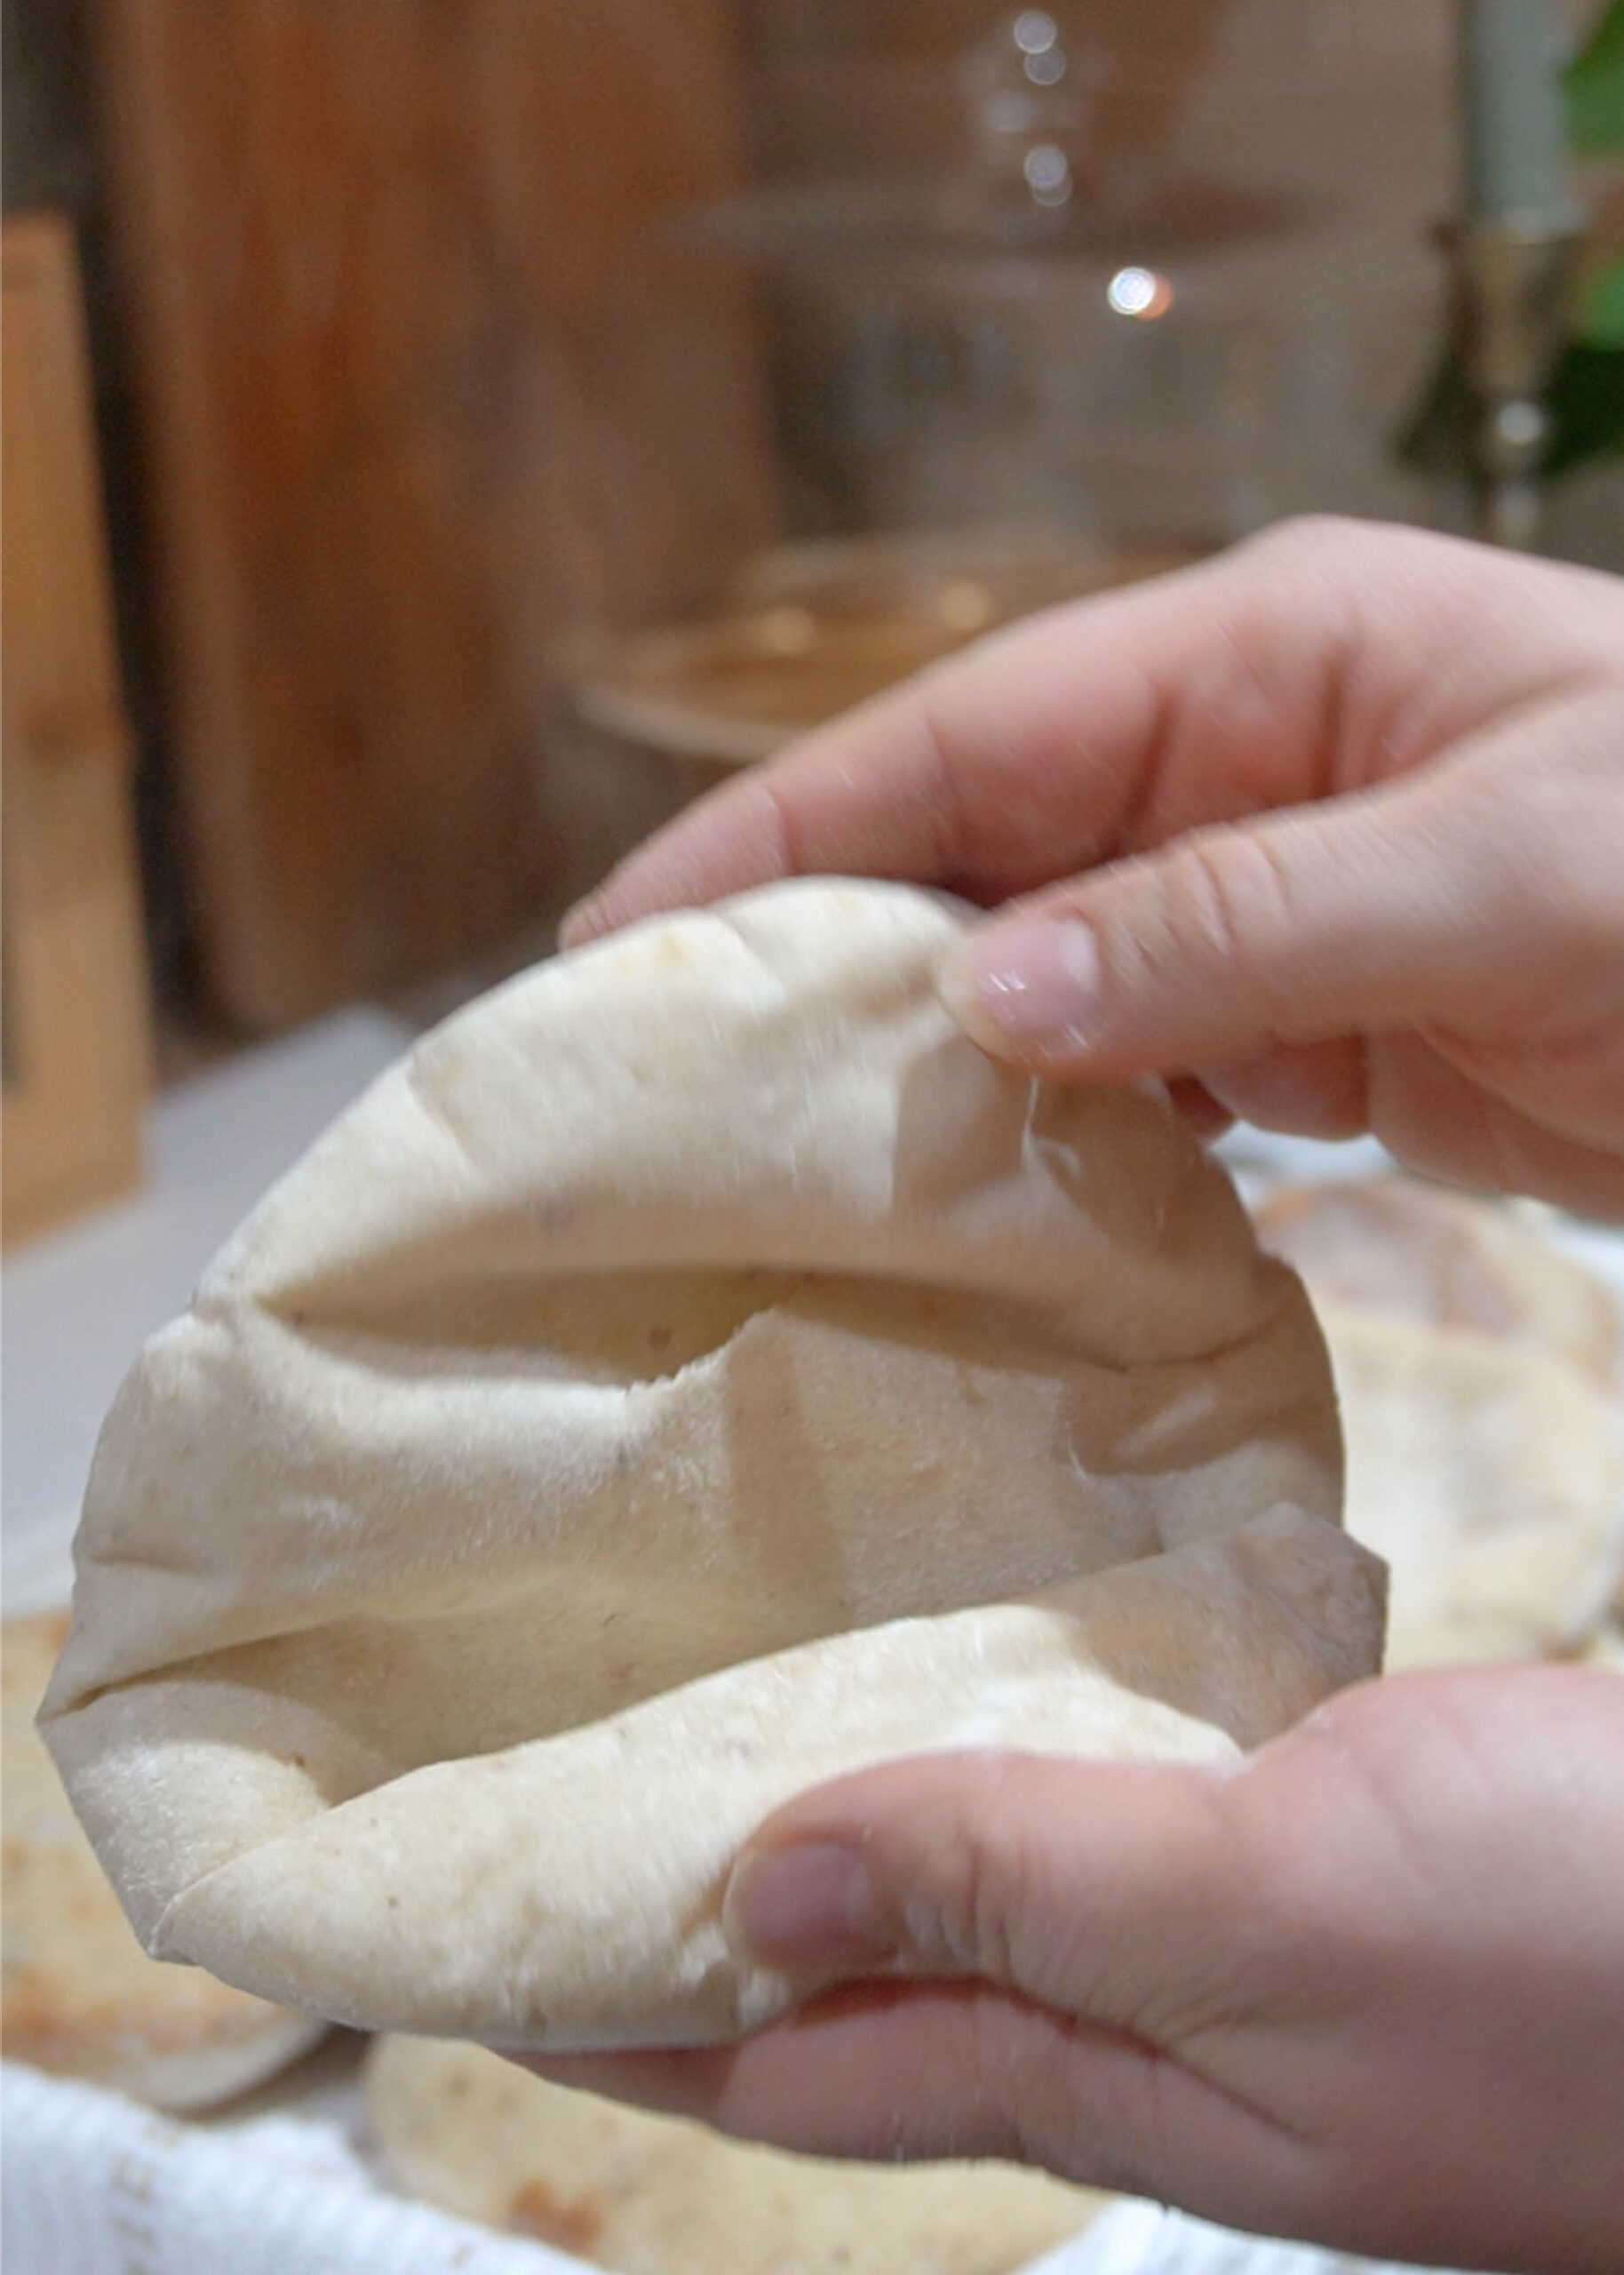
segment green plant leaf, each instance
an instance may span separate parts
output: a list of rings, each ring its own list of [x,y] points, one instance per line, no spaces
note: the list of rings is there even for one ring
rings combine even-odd
[[[1554,374],[1546,398],[1556,428],[1543,472],[1553,477],[1598,456],[1624,456],[1624,260],[1608,266],[1589,287],[1578,332]],[[1612,0],[1566,75],[1571,141],[1576,153],[1588,156],[1624,151],[1624,0]],[[1472,472],[1471,438],[1482,413],[1456,355],[1451,348],[1434,364],[1428,384],[1396,443],[1400,462],[1429,475],[1461,477]]]
[[[1624,349],[1624,259],[1620,259],[1596,278],[1588,295],[1579,334],[1584,344],[1598,348]]]
[[[1613,0],[1586,44],[1569,68],[1566,76],[1571,143],[1576,152],[1588,156],[1624,149],[1624,0]]]
[[[1570,347],[1557,368],[1545,398],[1554,421],[1554,437],[1542,470],[1548,478],[1558,476],[1595,458],[1624,455],[1624,346],[1604,347],[1581,342]],[[1398,460],[1417,472],[1436,477],[1469,478],[1474,471],[1471,440],[1482,412],[1457,357],[1451,352],[1439,359],[1413,414],[1397,440]]]
[[[1547,400],[1556,422],[1556,438],[1544,469],[1548,476],[1557,475],[1594,457],[1624,457],[1624,348],[1602,348],[1580,343],[1570,348],[1556,373]]]

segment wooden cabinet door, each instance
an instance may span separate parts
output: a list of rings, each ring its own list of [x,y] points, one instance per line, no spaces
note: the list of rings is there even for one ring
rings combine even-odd
[[[737,167],[728,0],[101,0],[103,76],[123,260],[146,410],[175,750],[205,977],[219,1006],[248,1027],[270,1027],[449,962],[540,910],[559,890],[569,848],[549,841],[538,793],[559,635],[595,606],[628,539],[678,557],[719,533],[647,526],[664,511],[658,475],[620,489],[631,531],[603,528],[606,371],[600,317],[631,237],[654,218],[729,187]],[[648,405],[642,440],[736,470],[761,448],[747,339],[727,332],[680,407]],[[717,491],[753,514],[762,491],[718,478]]]
[[[116,1195],[137,1182],[148,1053],[143,940],[129,797],[129,743],[120,704],[80,302],[71,232],[63,221],[44,217],[6,222],[0,243],[0,643],[4,648],[4,1169],[0,1235],[8,1244]]]

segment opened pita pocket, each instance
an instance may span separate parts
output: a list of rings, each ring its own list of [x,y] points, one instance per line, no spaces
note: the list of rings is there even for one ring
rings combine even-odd
[[[1006,2275],[1084,2229],[1110,2199],[1032,2172],[991,2163],[880,2167],[824,2161],[729,2141],[697,2124],[649,2115],[545,2082],[490,2052],[458,2043],[386,2038],[369,2055],[364,2088],[373,2130],[391,2172],[405,2192],[486,2225],[536,2238],[626,2275]]]
[[[1525,1344],[1571,1364],[1604,1385],[1617,1382],[1621,1327],[1612,1294],[1596,1278],[1544,1239],[1521,1204],[1459,1195],[1400,1175],[1361,1183],[1286,1188],[1262,1202],[1255,1214],[1263,1247],[1294,1265],[1316,1298],[1469,1329],[1499,1339]]]
[[[1624,1566],[1624,1452],[1616,1403],[1571,1367],[1512,1341],[1327,1303],[1320,1307],[1332,1350],[1348,1445],[1348,1527],[1390,1566],[1389,1667],[1576,1655],[1602,1625]]]
[[[1244,1211],[1158,1090],[1045,1090],[997,1067],[965,1041],[937,1000],[935,969],[963,918],[904,888],[801,882],[646,926],[537,970],[453,1018],[372,1089],[264,1201],[206,1273],[189,1313],[152,1341],[120,1394],[100,1443],[80,1532],[75,1626],[44,1723],[76,1803],[148,1949],[346,2023],[553,2048],[725,2040],[784,2009],[792,1987],[729,1951],[719,1912],[730,1858],[770,1809],[839,1771],[925,1749],[975,1745],[1217,1760],[1270,1735],[1380,1659],[1380,1569],[1341,1532],[1339,1435],[1324,1345],[1295,1276],[1259,1253]]]
[[[0,2040],[7,2058],[110,2087],[163,2111],[192,2111],[234,2097],[268,2078],[310,2048],[324,2026],[228,1987],[197,1968],[160,1965],[143,1953],[68,1804],[33,1720],[68,1625],[64,1613],[8,1620],[0,1632],[0,1730],[3,1734],[4,1905]]]

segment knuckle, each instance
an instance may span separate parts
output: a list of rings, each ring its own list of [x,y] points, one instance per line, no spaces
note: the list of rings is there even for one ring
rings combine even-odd
[[[914,690],[914,716],[925,758],[924,817],[933,850],[935,873],[951,877],[971,865],[975,834],[969,826],[962,786],[975,765],[975,753],[967,749],[958,725],[953,697],[954,682],[943,666],[920,675]]]
[[[1350,518],[1326,513],[1307,513],[1284,517],[1245,539],[1238,549],[1241,556],[1257,565],[1278,569],[1284,564],[1309,560],[1317,561],[1344,553],[1350,545],[1369,543],[1370,532],[1366,525]]]
[[[1148,2194],[1152,2163],[1144,2152],[1158,2129],[1138,2122],[1138,2111],[1126,2104],[1139,2099],[1140,2079],[1135,2076],[1133,2092],[1103,2093],[1091,2075],[1087,2039],[1063,2016],[1043,2014],[990,1993],[977,2000],[969,2095],[977,2118],[976,2132],[998,2154],[1105,2188],[1133,2194]],[[1148,2048],[1137,2068],[1155,2071],[1161,2066]]]
[[[927,1852],[904,1910],[907,1946],[917,1965],[978,1977],[998,1985],[1031,1987],[1028,1960],[1035,1957],[1045,1973],[1052,1971],[1054,1957],[1046,1947],[1040,1836],[1007,1787],[1001,1770],[995,1770],[993,1788],[948,1801],[927,1832]]]
[[[1119,939],[1120,961],[1138,980],[1192,995],[1200,993],[1204,975],[1230,994],[1238,981],[1273,1003],[1272,973],[1293,933],[1294,914],[1290,878],[1276,850],[1263,833],[1224,830],[1192,838],[1147,870],[1148,896],[1131,914],[1131,939]]]
[[[791,802],[768,770],[739,785],[741,814],[752,840],[759,846],[762,861],[773,876],[791,877],[801,872],[794,817]]]
[[[998,1992],[976,1994],[970,2044],[968,2099],[976,2114],[976,2132],[1001,2156],[1023,2161],[1040,2161],[1052,2151],[1053,2114],[1055,2103],[1064,2108],[1064,2092],[1055,2094],[1043,2057],[1045,2032],[1027,2010],[1015,2007]]]

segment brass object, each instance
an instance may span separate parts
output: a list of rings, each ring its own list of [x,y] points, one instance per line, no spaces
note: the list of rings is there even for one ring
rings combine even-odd
[[[1539,541],[1543,515],[1541,471],[1551,438],[1551,418],[1543,400],[1549,378],[1571,335],[1579,252],[1584,233],[1576,220],[1529,218],[1467,225],[1446,232],[1455,261],[1457,333],[1463,366],[1480,408],[1471,445],[1477,484],[1477,531],[1485,542],[1529,550]]]

